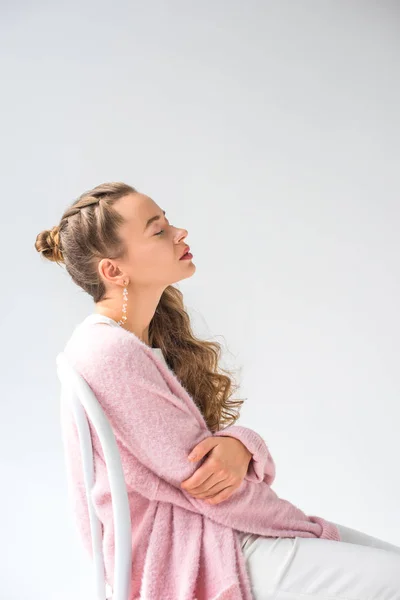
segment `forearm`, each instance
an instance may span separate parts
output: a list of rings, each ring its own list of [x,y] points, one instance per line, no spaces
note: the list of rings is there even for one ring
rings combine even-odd
[[[249,463],[248,470],[245,479],[256,483],[265,482],[271,486],[275,478],[276,471],[274,461],[269,449],[264,440],[258,433],[251,429],[243,426],[233,425],[215,433],[214,436],[226,436],[233,437],[241,441],[246,448],[251,452],[252,457]]]
[[[155,494],[156,500],[175,504],[193,512],[200,513],[220,524],[241,531],[271,537],[321,537],[329,539],[340,539],[337,529],[334,525],[318,517],[308,516],[297,507],[286,500],[279,498],[265,481],[258,484],[244,480],[241,485],[227,500],[215,505],[209,505],[201,499],[196,499],[184,490],[180,490],[161,479]]]

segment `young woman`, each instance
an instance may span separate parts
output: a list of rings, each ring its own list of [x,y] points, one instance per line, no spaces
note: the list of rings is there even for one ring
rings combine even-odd
[[[94,298],[95,311],[76,327],[64,350],[72,362],[93,389],[114,430],[121,455],[131,508],[133,561],[131,600],[250,600],[313,598],[317,600],[400,600],[400,548],[356,530],[307,514],[272,491],[276,465],[262,437],[250,429],[235,425],[242,400],[232,400],[233,381],[218,365],[221,347],[215,342],[198,340],[193,334],[180,291],[173,284],[192,275],[196,269],[186,242],[187,231],[170,224],[167,215],[151,198],[122,182],[102,184],[83,194],[65,211],[58,226],[37,235],[35,247],[45,258],[64,265],[75,283]],[[92,430],[96,475],[93,498],[102,522],[107,581],[113,586],[113,538],[111,500],[101,446]],[[88,519],[76,430],[71,415],[65,410],[62,421],[69,447],[69,473],[77,519],[85,546],[91,552]],[[187,458],[191,450],[196,454],[193,463]]]

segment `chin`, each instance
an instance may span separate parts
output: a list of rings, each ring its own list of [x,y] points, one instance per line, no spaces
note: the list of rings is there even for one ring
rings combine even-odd
[[[186,279],[190,277],[195,273],[196,269],[196,267],[194,263],[193,264],[191,259],[190,261],[185,261],[191,264],[186,265],[186,271],[185,273],[185,269],[182,269],[178,280],[170,283],[176,283],[182,280]]]

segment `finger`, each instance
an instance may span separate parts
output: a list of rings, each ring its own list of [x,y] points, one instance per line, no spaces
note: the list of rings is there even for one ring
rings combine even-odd
[[[188,490],[194,497],[199,498],[204,498],[208,497],[213,496],[220,492],[228,486],[235,485],[231,478],[225,477],[220,476],[218,480],[216,473],[214,476],[212,476],[205,482],[201,485],[191,490]]]
[[[211,497],[205,498],[205,502],[209,503],[210,504],[217,504],[229,498],[235,490],[237,488],[233,486],[229,486],[216,495]]]
[[[181,487],[188,491],[193,491],[203,486],[203,489],[207,488],[209,479],[216,475],[222,475],[216,472],[215,466],[213,462],[208,460],[199,467],[196,470],[189,478],[181,482]]]
[[[207,489],[211,486],[215,478],[213,474],[207,476],[203,473],[196,472],[192,477],[185,481],[181,483],[181,487],[187,491],[191,493],[198,493]],[[194,486],[191,480],[194,476]]]
[[[207,474],[213,467],[206,467],[204,464],[201,468],[205,467],[202,471],[199,469],[191,476],[194,480],[195,485],[191,485],[190,478],[181,484],[184,489],[193,494],[197,494],[206,492],[212,488],[216,484],[225,482],[225,486],[232,483],[224,472],[217,472],[213,471],[208,476]]]

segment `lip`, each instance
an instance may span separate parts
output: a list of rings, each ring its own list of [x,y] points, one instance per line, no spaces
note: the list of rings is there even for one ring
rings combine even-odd
[[[188,246],[186,246],[184,251],[180,258],[181,259],[182,259],[184,255],[188,253],[190,251],[190,247]]]

